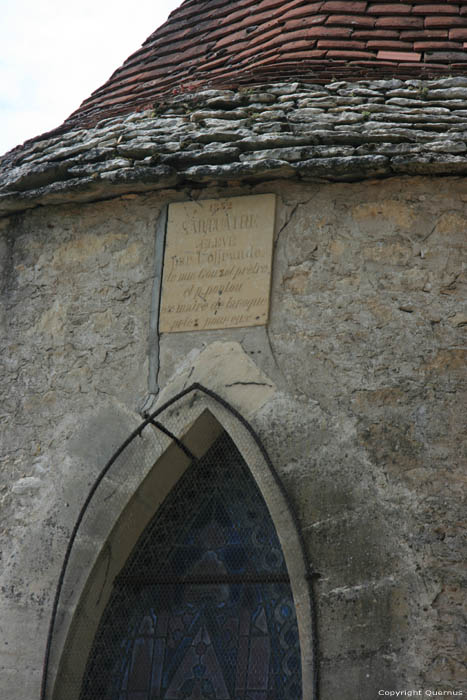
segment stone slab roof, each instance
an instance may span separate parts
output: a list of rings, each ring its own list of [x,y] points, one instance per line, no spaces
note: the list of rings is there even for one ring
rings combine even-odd
[[[467,73],[467,0],[439,0],[435,2],[420,0],[395,0],[383,2],[358,0],[186,0],[111,77],[103,86],[94,92],[64,124],[64,129],[94,125],[98,120],[151,107],[163,97],[185,91],[194,91],[208,87],[227,88],[293,80],[323,83],[338,80],[353,80],[397,77],[402,79],[439,77]]]
[[[397,175],[467,175],[467,77],[453,77],[429,81],[396,79],[352,82],[338,81],[326,85],[303,83],[276,83],[254,88],[231,90],[208,90],[177,95],[154,109],[108,118],[89,128],[74,128],[63,134],[29,142],[5,155],[0,164],[0,216],[43,205],[77,201],[91,201],[123,194],[179,186],[200,187],[206,184],[250,183],[271,178],[292,178],[304,181],[322,180],[349,181]]]
[[[440,0],[436,3],[413,0],[372,1],[357,0],[186,0],[169,18],[62,126],[7,153],[0,161],[0,215],[48,203],[84,201],[159,188],[252,181],[270,178],[349,180],[405,174],[445,175],[467,174],[467,0]]]

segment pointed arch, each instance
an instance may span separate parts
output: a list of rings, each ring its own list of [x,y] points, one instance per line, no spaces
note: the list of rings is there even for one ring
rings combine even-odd
[[[63,573],[52,628],[48,662],[51,694],[46,696],[57,700],[65,694],[71,700],[78,700],[89,652],[98,633],[99,623],[112,595],[113,585],[119,574],[123,572],[137,543],[168,497],[190,468],[208,455],[218,441],[227,439],[240,456],[266,505],[283,551],[297,614],[301,654],[302,680],[302,697],[316,699],[317,677],[314,649],[314,617],[309,581],[310,577],[300,533],[284,492],[265,449],[249,423],[219,396],[198,384],[194,384],[167,402],[144,421],[108,463],[91,490],[74,531]],[[101,528],[99,552],[89,555],[86,581],[82,586],[70,585],[81,558],[72,550],[79,550],[91,525],[86,526],[86,518],[91,500],[95,499],[93,523],[101,511],[98,493],[109,474],[117,482],[119,472],[128,473],[134,467],[138,470],[138,486],[129,497],[121,494],[112,507],[107,507]],[[139,442],[149,434],[152,438],[144,445],[142,466]],[[80,537],[78,533],[81,527],[84,534]]]

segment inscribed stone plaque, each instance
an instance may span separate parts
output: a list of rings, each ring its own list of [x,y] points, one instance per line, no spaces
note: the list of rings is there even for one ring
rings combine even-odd
[[[174,332],[265,325],[268,318],[275,210],[275,195],[268,194],[193,202],[174,203],[169,206],[159,328],[161,332]]]

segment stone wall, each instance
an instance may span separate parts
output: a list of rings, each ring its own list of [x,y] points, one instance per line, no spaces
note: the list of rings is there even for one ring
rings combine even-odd
[[[0,221],[2,294],[2,430],[1,537],[2,541],[0,673],[3,696],[9,700],[38,699],[44,649],[54,590],[70,533],[90,485],[111,454],[139,422],[141,408],[154,402],[147,379],[159,357],[158,384],[168,388],[200,364],[201,352],[214,343],[236,343],[268,381],[268,394],[249,416],[268,449],[297,514],[314,571],[321,667],[321,700],[373,700],[381,689],[424,688],[467,691],[461,611],[463,576],[461,546],[464,439],[461,427],[465,414],[465,254],[462,260],[467,214],[467,184],[460,178],[397,178],[353,183],[303,185],[282,181],[227,190],[229,195],[276,192],[278,203],[271,311],[269,327],[162,335],[149,347],[156,225],[164,204],[201,195],[186,191],[125,195],[112,201],[44,207]],[[225,374],[205,370],[203,381],[241,407],[252,388],[238,383],[233,394]],[[201,197],[225,196],[225,190],[206,189]]]

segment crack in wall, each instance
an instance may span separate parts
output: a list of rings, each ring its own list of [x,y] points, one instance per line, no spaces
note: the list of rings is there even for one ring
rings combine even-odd
[[[159,322],[162,286],[162,281],[166,232],[168,212],[168,207],[166,204],[162,209],[157,222],[155,236],[154,269],[154,277],[152,293],[149,330],[148,365],[148,394],[141,409],[144,412],[149,409],[160,390],[159,383],[160,361],[160,341]]]
[[[223,385],[227,388],[227,387],[240,386],[266,386],[273,387],[273,385],[265,382],[247,381],[238,381],[231,383]]]

